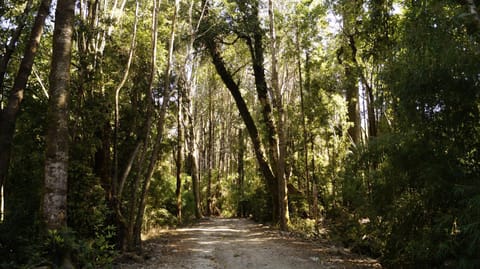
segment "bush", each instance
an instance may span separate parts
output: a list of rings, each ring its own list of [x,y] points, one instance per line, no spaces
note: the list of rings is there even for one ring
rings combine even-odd
[[[109,226],[97,232],[95,238],[91,239],[87,239],[79,238],[73,230],[67,228],[62,230],[50,230],[45,238],[44,245],[44,258],[51,265],[59,265],[63,262],[60,259],[67,255],[70,259],[75,268],[104,268],[108,265],[111,265],[116,254],[115,246],[109,242],[115,235],[114,228],[113,226]]]

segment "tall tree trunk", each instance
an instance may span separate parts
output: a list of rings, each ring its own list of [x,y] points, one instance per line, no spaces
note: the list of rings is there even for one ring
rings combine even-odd
[[[57,4],[55,25],[53,39],[53,48],[51,68],[49,81],[50,81],[48,118],[48,126],[46,138],[45,181],[45,188],[43,204],[43,214],[47,229],[59,229],[66,226],[67,190],[69,137],[68,130],[68,88],[70,80],[70,66],[75,2],[68,0],[58,0]]]
[[[209,84],[208,89],[208,138],[207,161],[207,182],[206,205],[206,215],[209,216],[212,214],[212,193],[211,189],[212,185],[212,180],[213,158],[214,147],[213,142],[213,119],[212,96],[212,88]]]
[[[299,80],[300,105],[300,110],[302,121],[302,134],[303,138],[302,142],[304,159],[305,173],[305,184],[307,191],[308,195],[308,183],[310,180],[310,174],[308,160],[308,141],[307,137],[308,137],[306,125],[305,107],[304,94],[303,76],[301,58],[299,30],[297,25],[295,45],[296,47],[296,58]],[[302,190],[301,186],[298,187]]]
[[[34,60],[43,31],[45,20],[49,13],[51,0],[43,0],[40,4],[35,21],[30,34],[29,40],[25,48],[24,54],[19,69],[15,78],[13,87],[10,93],[7,106],[0,115],[0,187],[4,185],[8,170],[15,128],[16,119],[23,97],[24,91],[33,67]]]
[[[244,140],[243,129],[239,128],[238,131],[238,142],[237,163],[237,167],[238,181],[237,185],[238,190],[237,217],[245,217],[247,209],[246,204],[244,200],[244,178],[245,176],[244,165],[245,145]]]
[[[312,194],[312,205],[311,209],[314,219],[317,220],[318,218],[318,179],[316,174],[315,165],[315,155],[312,155],[311,165],[312,169],[312,180],[311,184],[312,188],[311,192]],[[314,139],[312,139],[311,146],[311,151],[315,153],[315,146]]]
[[[196,157],[195,138],[194,124],[193,119],[194,119],[193,106],[190,97],[194,86],[188,84],[184,99],[186,112],[186,120],[185,137],[187,153],[185,166],[185,170],[187,174],[191,177],[192,183],[192,190],[194,198],[194,206],[195,216],[198,220],[202,217],[201,213],[200,204],[200,191]]]
[[[182,95],[183,95],[181,87],[177,86],[178,92],[178,98],[177,103],[178,107],[177,118],[177,140],[176,157],[175,155],[176,161],[176,191],[175,191],[177,203],[177,219],[180,224],[182,221],[182,194],[181,196],[182,181],[181,176],[183,164],[183,145],[184,141],[183,134],[183,128],[182,124],[183,120],[182,106],[183,100]]]
[[[186,152],[185,172],[191,177],[192,183],[192,190],[194,198],[194,205],[195,217],[200,220],[201,216],[200,203],[199,182],[197,172],[197,167],[195,155],[196,154],[195,143],[194,120],[193,105],[190,98],[193,95],[195,87],[195,75],[196,71],[194,59],[194,55],[193,47],[201,20],[203,16],[203,12],[198,22],[196,28],[193,24],[193,10],[195,2],[196,1],[192,0],[189,7],[188,14],[188,19],[190,30],[190,40],[186,47],[186,55],[184,75],[185,90],[183,99],[184,105],[186,125],[185,130]]]
[[[53,37],[53,47],[50,77],[49,106],[47,118],[48,123],[46,139],[45,174],[44,191],[42,213],[47,229],[61,229],[65,227],[67,222],[67,195],[69,135],[68,130],[68,90],[70,79],[70,65],[71,59],[74,18],[75,1],[67,0],[58,0],[57,4]],[[59,253],[61,260],[60,268],[73,268],[70,261],[70,253]]]
[[[271,69],[272,77],[271,81],[274,94],[274,106],[276,110],[277,118],[277,124],[278,142],[276,170],[276,174],[278,185],[279,215],[280,227],[281,230],[287,230],[289,221],[287,184],[285,174],[285,164],[286,152],[285,115],[279,81],[277,69],[276,40],[274,14],[273,0],[269,0],[269,24],[271,40],[270,44],[272,63]]]
[[[119,185],[122,185],[122,191],[124,182],[123,179],[119,183],[118,173],[119,175],[118,158],[118,137],[119,121],[120,115],[119,106],[120,92],[127,80],[131,64],[132,63],[135,50],[135,46],[138,20],[139,2],[135,0],[135,16],[133,29],[133,33],[131,42],[129,52],[126,68],[124,75],[121,81],[115,90],[115,104],[114,127],[113,149],[114,161],[114,167],[112,183],[112,187],[113,197],[117,196],[119,189]],[[135,150],[139,148],[136,146]]]

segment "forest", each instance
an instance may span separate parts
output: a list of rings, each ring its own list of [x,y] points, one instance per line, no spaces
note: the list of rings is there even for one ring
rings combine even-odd
[[[3,0],[0,4],[0,268],[34,268],[45,263],[57,268],[70,264],[77,268],[108,268],[119,254],[142,251],[142,235],[156,228],[181,226],[209,216],[248,217],[313,239],[328,237],[359,253],[378,259],[385,268],[480,268],[480,0],[50,0]]]

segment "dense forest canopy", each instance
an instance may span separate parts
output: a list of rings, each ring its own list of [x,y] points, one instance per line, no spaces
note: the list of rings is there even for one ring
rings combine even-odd
[[[141,235],[154,228],[179,225],[207,216],[249,217],[315,238],[328,237],[354,250],[377,258],[387,267],[427,267],[480,268],[480,0],[292,0],[288,1],[222,0],[103,0],[5,0],[0,3],[0,179],[1,195],[0,238],[0,268],[11,268],[50,264],[95,268],[109,265],[118,252],[142,250]]]

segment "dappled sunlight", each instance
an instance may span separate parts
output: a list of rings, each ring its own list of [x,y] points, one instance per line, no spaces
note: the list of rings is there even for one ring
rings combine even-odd
[[[222,232],[232,232],[237,233],[242,232],[246,232],[249,230],[240,230],[228,228],[214,227],[210,227],[212,228],[182,228],[177,230],[177,231],[182,232],[209,232],[213,233]]]
[[[193,268],[197,269],[218,268],[240,269],[249,268],[262,268],[266,269],[289,268],[313,269],[320,268],[381,268],[375,260],[353,254],[347,249],[323,242],[315,241],[305,241],[285,233],[280,232],[267,226],[257,224],[247,219],[220,219],[212,218],[203,220],[192,226],[171,230],[165,230],[155,237],[148,240],[145,244],[151,246],[152,252],[158,253],[160,266],[143,267],[146,268]]]

